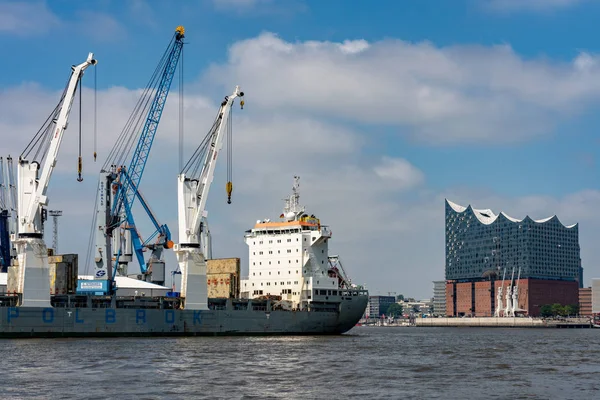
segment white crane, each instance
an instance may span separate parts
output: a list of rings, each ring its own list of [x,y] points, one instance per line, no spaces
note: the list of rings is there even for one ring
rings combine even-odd
[[[516,312],[520,310],[518,304],[518,292],[520,277],[521,268],[519,267],[518,271],[518,275],[517,279],[516,286],[513,287],[512,298],[512,317],[516,316]]]
[[[8,190],[8,194],[6,198],[6,203],[9,208],[10,216],[9,224],[10,230],[11,235],[16,234],[18,221],[17,220],[17,191],[15,181],[14,173],[13,160],[11,156],[9,155],[6,160],[6,170],[5,170],[7,186]]]
[[[506,267],[504,270],[503,276],[502,283],[501,287],[498,288],[498,291],[496,301],[495,317],[501,317],[502,309],[502,295],[504,284],[506,273]]]
[[[39,161],[28,161],[21,156],[18,163],[18,225],[15,243],[17,251],[19,273],[18,278],[18,290],[22,295],[20,305],[24,307],[50,307],[50,294],[47,250],[43,237],[43,226],[42,209],[49,203],[46,194],[52,173],[55,167],[59,150],[67,124],[77,86],[86,68],[97,63],[90,52],[86,61],[76,66],[72,66],[72,72],[60,103],[55,110],[57,117],[50,122],[47,148],[42,152],[43,164],[40,169]]]
[[[507,288],[505,302],[506,300],[506,307],[504,312],[504,316],[507,317],[512,317],[514,316],[512,312],[513,308],[512,307],[511,296],[512,298],[512,291],[514,291],[514,268],[513,266],[512,272],[511,279],[509,284]]]
[[[221,149],[231,110],[236,97],[244,97],[237,85],[234,92],[223,101],[211,130],[203,142],[192,156],[178,177],[178,237],[179,243],[175,245],[174,249],[177,255],[180,270],[182,275],[181,282],[181,296],[185,299],[184,308],[195,310],[208,310],[207,268],[205,258],[201,248],[201,222],[207,217],[206,204],[211,184],[213,180],[216,162]],[[227,185],[228,194],[231,194],[232,186],[230,181]],[[200,172],[196,177],[194,171],[198,172],[198,167]],[[245,103],[241,100],[242,109]]]

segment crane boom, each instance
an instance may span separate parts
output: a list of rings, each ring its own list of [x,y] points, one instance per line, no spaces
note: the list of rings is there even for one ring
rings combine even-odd
[[[181,282],[181,296],[186,299],[184,305],[185,309],[200,310],[207,309],[207,297],[206,262],[200,246],[201,223],[207,214],[205,209],[209,191],[213,178],[217,159],[223,143],[223,138],[229,119],[232,106],[236,98],[244,95],[237,85],[234,92],[221,103],[220,108],[212,128],[205,140],[191,158],[178,177],[178,207],[179,241],[175,248],[182,277]],[[194,163],[201,167],[198,178],[193,176]],[[231,189],[229,181],[228,186],[229,193]],[[242,107],[244,103],[242,99],[241,103]]]
[[[43,207],[49,203],[46,194],[52,173],[56,165],[59,150],[67,124],[76,91],[84,72],[89,66],[97,63],[90,52],[85,62],[72,67],[71,74],[62,98],[55,110],[56,119],[52,119],[45,134],[48,135],[42,143],[47,143],[47,148],[40,148],[43,161],[41,169],[38,161],[28,161],[22,153],[18,163],[18,223],[16,244],[19,270],[18,277],[18,290],[21,294],[20,305],[24,307],[50,307],[50,294],[47,249],[43,239]]]
[[[19,182],[18,219],[19,223],[18,230],[19,235],[25,235],[31,237],[41,237],[42,233],[41,218],[41,206],[46,205],[48,200],[46,194],[52,173],[56,165],[58,153],[68,121],[77,86],[85,70],[91,65],[95,65],[96,61],[93,57],[93,53],[89,53],[87,60],[79,65],[72,67],[72,72],[65,93],[58,117],[54,122],[55,128],[39,175],[39,165],[36,161],[30,162],[24,159],[19,158]]]
[[[216,121],[209,139],[210,144],[207,149],[200,175],[197,179],[189,177],[184,173],[180,174],[178,179],[179,235],[179,240],[181,244],[195,244],[199,242],[200,225],[203,217],[206,217],[206,203],[211,184],[213,180],[216,162],[223,143],[224,130],[227,125],[231,109],[235,99],[244,95],[236,85],[235,91],[222,102]]]
[[[153,100],[129,167],[128,170],[129,179],[120,185],[116,196],[118,200],[113,206],[113,213],[116,214],[122,211],[123,203],[127,202],[131,208],[135,198],[135,187],[139,187],[147,161],[154,139],[163,111],[182,50],[183,46],[184,28],[181,26],[176,29],[175,40],[172,47],[155,96]]]
[[[185,30],[183,26],[178,26],[171,42],[160,61],[146,89],[140,98],[121,135],[102,169],[98,188],[99,192],[97,214],[98,230],[96,234],[95,279],[112,280],[114,271],[126,276],[128,263],[133,260],[134,250],[143,275],[149,270],[142,254],[148,246],[137,231],[132,211],[136,197],[142,199],[139,187],[165,105],[178,62],[181,57]],[[157,244],[153,250],[154,260],[162,253],[162,248],[170,248],[170,234],[168,228],[158,222],[146,202],[142,200],[142,205],[157,230],[152,236],[158,235],[162,242]],[[128,167],[124,167],[125,161],[137,137],[137,143]],[[140,123],[143,119],[144,123],[140,130]]]

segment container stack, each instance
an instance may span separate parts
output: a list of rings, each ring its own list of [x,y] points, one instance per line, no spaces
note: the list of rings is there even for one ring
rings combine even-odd
[[[51,295],[75,294],[77,286],[78,272],[78,254],[62,254],[64,255],[49,256],[49,267],[50,289]]]
[[[223,259],[215,259],[207,260],[207,272],[208,294],[208,298],[238,298],[240,293],[240,258],[225,258]]]

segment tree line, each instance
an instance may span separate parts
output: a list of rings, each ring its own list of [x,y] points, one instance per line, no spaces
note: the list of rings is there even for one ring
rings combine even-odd
[[[579,314],[579,305],[563,305],[557,303],[551,304],[541,306],[540,311],[540,316],[545,317],[551,317],[560,316],[564,317],[571,316],[575,316]]]

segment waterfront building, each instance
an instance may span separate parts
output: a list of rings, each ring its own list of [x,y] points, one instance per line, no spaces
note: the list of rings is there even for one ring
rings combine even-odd
[[[445,292],[446,286],[446,281],[433,281],[434,286],[433,309],[433,314],[436,316],[446,316],[446,296]]]
[[[475,209],[469,205],[465,208],[446,199],[445,210],[446,263],[445,267],[446,283],[446,314],[452,316],[468,315],[479,316],[497,315],[497,308],[501,315],[514,312],[537,316],[542,305],[557,303],[566,305],[579,303],[579,290],[582,273],[577,223],[566,227],[554,216],[540,220],[534,220],[527,216],[523,219],[516,219],[502,212],[496,215],[491,209]],[[511,304],[516,300],[515,307]]]
[[[390,305],[396,303],[396,298],[393,296],[369,296],[368,309],[368,318],[378,318],[387,313],[387,311]]]
[[[600,279],[596,278],[592,279],[592,313],[595,314],[600,314]]]
[[[579,288],[579,313],[581,316],[590,317],[592,316],[592,288],[591,287],[587,288]]]

